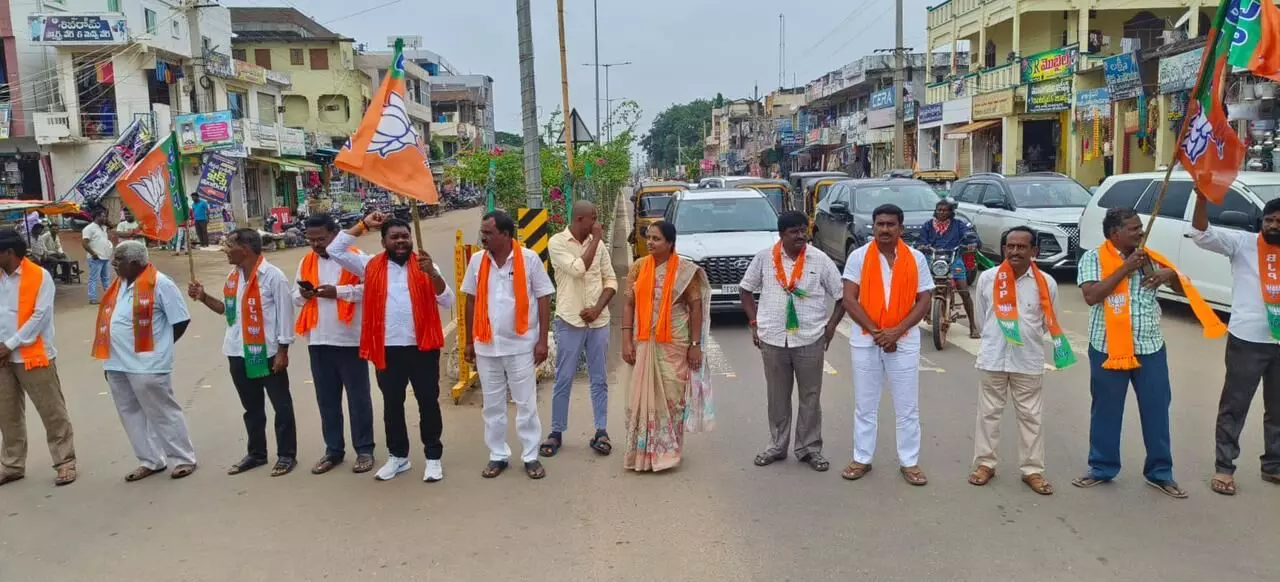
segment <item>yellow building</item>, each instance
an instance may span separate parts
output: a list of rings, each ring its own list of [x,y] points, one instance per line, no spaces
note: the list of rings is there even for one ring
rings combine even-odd
[[[270,69],[290,73],[292,81],[291,88],[283,92],[281,120],[285,126],[302,129],[315,136],[316,142],[340,147],[359,124],[371,94],[365,74],[356,68],[354,40],[333,32],[291,7],[231,7],[231,19],[235,37],[232,43],[234,58]]]
[[[1164,123],[1154,135],[1148,135],[1138,112],[1164,111],[1165,98],[1158,92],[1157,52],[1205,33],[1217,5],[1211,0],[951,0],[929,9],[927,45],[929,52],[967,42],[973,73],[928,86],[925,103],[945,103],[949,110],[962,110],[960,99],[969,101],[970,119],[944,119],[943,133],[943,151],[950,149],[957,171],[998,171],[1009,174],[1025,171],[1056,171],[1069,174],[1087,186],[1098,184],[1107,174],[1146,171],[1169,162],[1171,138]],[[1104,76],[1104,60],[1127,74]]]

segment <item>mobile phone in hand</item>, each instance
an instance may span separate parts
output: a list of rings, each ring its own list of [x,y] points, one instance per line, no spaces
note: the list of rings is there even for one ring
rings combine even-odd
[[[311,282],[307,281],[299,281],[298,285],[302,290],[310,292],[315,292],[315,286]]]

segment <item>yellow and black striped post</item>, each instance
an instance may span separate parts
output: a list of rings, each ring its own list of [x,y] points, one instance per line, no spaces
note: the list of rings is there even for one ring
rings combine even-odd
[[[465,317],[465,303],[460,300],[455,308],[456,316],[456,330],[458,369],[459,380],[450,391],[455,404],[458,404],[463,394],[476,384],[478,374],[465,359],[465,353],[466,339],[471,332]],[[455,234],[454,258],[455,262],[455,289],[461,289],[469,260],[473,251],[472,245],[463,243],[463,231],[459,228]]]
[[[536,252],[541,259],[545,270],[549,268],[549,256],[548,245],[550,236],[548,219],[549,215],[547,209],[539,209],[519,208],[517,212],[517,229],[518,237],[524,246]]]

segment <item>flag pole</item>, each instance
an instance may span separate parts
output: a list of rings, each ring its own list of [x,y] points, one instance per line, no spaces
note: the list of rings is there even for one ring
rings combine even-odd
[[[196,276],[191,235],[187,225],[191,218],[191,209],[188,208],[181,226],[183,238],[186,243],[190,280],[195,282]],[[175,150],[175,157],[177,194],[181,202],[180,207],[186,205],[185,198],[186,198],[184,174],[184,170],[181,152]],[[171,131],[171,142],[176,150],[178,146],[176,131]]]

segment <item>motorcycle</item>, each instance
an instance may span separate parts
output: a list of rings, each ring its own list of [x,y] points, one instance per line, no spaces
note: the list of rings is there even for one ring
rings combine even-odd
[[[967,318],[955,279],[953,265],[957,252],[963,253],[967,272],[975,250],[967,247],[948,250],[922,246],[918,249],[925,255],[935,284],[929,318],[934,346],[939,352],[945,348],[947,334],[952,323]]]

